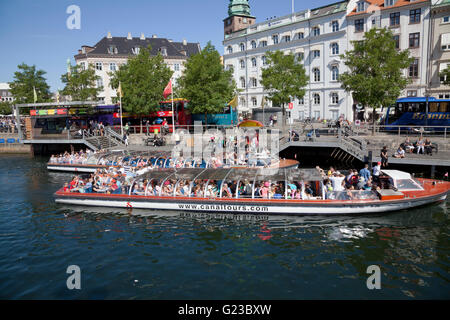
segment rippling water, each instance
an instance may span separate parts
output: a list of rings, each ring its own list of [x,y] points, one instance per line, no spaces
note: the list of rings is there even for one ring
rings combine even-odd
[[[126,210],[62,206],[54,203],[52,195],[71,175],[60,173],[47,173],[44,159],[33,159],[21,156],[0,156],[0,298],[7,299],[293,299],[409,299],[450,299],[449,252],[449,202],[414,210],[381,215],[337,217],[276,217],[146,212],[134,210],[131,215]],[[68,290],[66,285],[68,265],[78,265],[81,269],[81,290]],[[378,265],[381,269],[381,290],[368,290],[366,268],[371,265]]]

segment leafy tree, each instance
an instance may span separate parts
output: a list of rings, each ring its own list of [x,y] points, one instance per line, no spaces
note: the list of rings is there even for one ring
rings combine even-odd
[[[442,72],[440,72],[440,77],[444,79],[442,82],[442,84],[446,85],[450,85],[450,64],[448,64],[446,68],[447,69],[442,70]]]
[[[304,66],[298,62],[293,54],[285,54],[280,51],[275,51],[273,52],[267,52],[266,57],[268,66],[262,70],[262,78],[261,83],[268,95],[268,100],[272,101],[273,105],[278,106],[282,106],[283,120],[283,127],[285,124],[285,105],[292,101],[290,99],[301,99],[305,94],[305,87],[308,83],[308,78]]]
[[[46,82],[44,76],[46,72],[42,70],[36,70],[36,65],[29,66],[23,63],[18,66],[19,71],[14,72],[14,81],[9,83],[10,87],[10,91],[15,98],[15,102],[19,104],[26,103],[34,103],[34,87],[37,95],[37,102],[47,102],[51,100],[50,88]]]
[[[61,92],[61,94],[72,97],[72,101],[85,101],[89,100],[96,101],[99,93],[102,89],[102,87],[96,87],[96,81],[101,77],[96,75],[93,66],[91,65],[85,70],[82,69],[77,65],[73,66],[70,66],[70,73],[63,74],[61,77],[61,81],[65,84],[65,88]]]
[[[375,124],[375,113],[377,108],[394,104],[396,100],[400,95],[402,91],[410,81],[404,74],[404,69],[408,67],[413,62],[413,58],[410,58],[408,49],[401,51],[397,49],[392,32],[386,28],[379,29],[374,28],[364,34],[365,39],[362,41],[352,41],[354,49],[340,56],[349,70],[339,76],[342,88],[348,92],[352,92],[354,100],[366,107],[373,107],[373,125]],[[373,134],[375,133],[375,126],[373,126]]]
[[[190,101],[190,108],[192,113],[197,114],[205,114],[205,121],[207,121],[207,114],[222,113],[226,104],[232,99],[236,89],[236,85],[232,77],[232,72],[224,70],[219,53],[209,41],[204,49],[199,53],[190,57],[186,62],[184,74],[180,78],[178,82],[181,90],[180,91],[182,97]]]
[[[157,110],[159,104],[163,99],[163,91],[173,75],[173,71],[166,65],[161,54],[154,56],[150,56],[151,48],[150,46],[147,48],[141,48],[138,55],[129,57],[127,64],[123,65],[115,72],[111,74],[111,87],[117,89],[120,81],[123,94],[122,101],[124,110],[133,114],[138,114],[143,115]]]
[[[0,114],[5,115],[12,114],[12,107],[10,102],[6,102],[0,102]]]

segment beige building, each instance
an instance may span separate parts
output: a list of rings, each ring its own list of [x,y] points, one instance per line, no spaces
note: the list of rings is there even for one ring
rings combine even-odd
[[[125,64],[130,56],[139,54],[140,48],[145,48],[150,45],[152,49],[151,55],[156,55],[159,53],[163,56],[165,63],[174,71],[173,78],[174,85],[176,85],[177,79],[183,74],[184,68],[184,64],[189,57],[202,51],[199,43],[188,43],[185,39],[181,42],[173,42],[171,39],[159,38],[155,35],[147,39],[143,33],[140,37],[132,37],[130,33],[125,37],[113,37],[109,32],[106,37],[102,38],[97,44],[91,47],[86,45],[82,46],[75,58],[76,64],[84,68],[91,64],[94,68],[96,73],[100,78],[96,85],[103,88],[99,95],[99,100],[105,104],[113,104],[113,98],[117,97],[116,90],[112,89],[110,85],[110,73],[116,71],[121,65]]]
[[[440,72],[450,65],[450,0],[432,0],[431,17],[431,32],[429,70],[429,95],[436,98],[450,98],[450,86],[443,85],[441,81]]]

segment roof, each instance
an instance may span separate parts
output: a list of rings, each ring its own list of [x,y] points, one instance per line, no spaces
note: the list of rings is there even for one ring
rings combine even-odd
[[[132,49],[136,47],[147,47],[150,45],[152,49],[151,54],[155,56],[160,52],[161,48],[166,48],[167,52],[167,57],[171,57],[186,58],[199,53],[201,49],[199,43],[176,42],[172,42],[165,38],[146,38],[142,39],[139,37],[134,37],[130,39],[126,37],[103,37],[98,43],[93,46],[93,50],[88,50],[84,53],[75,55],[75,58],[81,58],[85,56],[96,56],[100,55],[107,56],[123,56],[127,57],[133,53]],[[108,53],[108,48],[114,45],[117,49],[117,53],[112,55],[113,54]]]
[[[427,0],[417,0],[413,2],[409,0],[396,0],[396,3],[392,6],[386,7],[384,6],[385,0],[365,0],[365,2],[369,4],[366,11],[356,12],[356,5],[348,15],[348,16],[361,15],[359,14],[373,13],[376,9],[383,10],[389,9],[410,5],[414,5],[418,3],[426,3],[429,1]],[[449,1],[447,0],[442,0],[445,1]]]
[[[440,7],[448,5],[450,5],[450,0],[432,0],[432,6],[433,8]]]
[[[409,173],[401,171],[395,170],[382,170],[382,172],[395,180],[407,179],[411,179],[411,175]]]

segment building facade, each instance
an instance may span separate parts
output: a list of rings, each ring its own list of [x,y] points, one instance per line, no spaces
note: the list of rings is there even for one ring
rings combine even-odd
[[[429,77],[430,45],[433,30],[430,26],[430,0],[346,0],[321,7],[294,13],[283,17],[268,20],[261,23],[254,23],[244,28],[238,25],[230,31],[226,28],[224,43],[224,66],[228,69],[232,68],[235,81],[241,91],[239,99],[239,112],[249,112],[252,108],[261,106],[261,101],[265,93],[260,83],[262,71],[265,64],[265,52],[278,50],[294,53],[304,66],[310,81],[306,88],[306,94],[301,101],[294,101],[293,118],[336,119],[341,115],[350,120],[355,118],[358,102],[353,100],[351,94],[344,91],[339,81],[339,74],[348,71],[339,55],[353,48],[351,41],[363,40],[364,33],[374,27],[386,27],[392,30],[398,49],[408,49],[414,61],[403,73],[412,80],[401,96],[425,96]],[[239,15],[235,12],[229,10],[227,20],[234,21]],[[439,61],[450,63],[450,59],[446,56]],[[433,0],[448,3],[450,0]],[[230,8],[236,1],[230,0]],[[251,18],[249,9],[245,13]],[[237,1],[240,3],[249,1]]]
[[[14,98],[10,91],[10,87],[8,83],[0,83],[0,102],[13,102],[14,100]]]
[[[431,9],[431,29],[430,50],[429,73],[429,95],[438,98],[450,99],[450,86],[447,86],[442,83],[443,78],[439,74],[450,65],[450,0],[434,0]]]
[[[151,55],[156,55],[160,53],[163,57],[165,62],[173,71],[173,82],[176,86],[176,80],[183,74],[185,61],[192,55],[199,53],[201,50],[199,43],[189,43],[185,40],[178,42],[163,38],[159,38],[155,35],[147,39],[143,33],[140,37],[132,37],[130,33],[125,37],[113,37],[109,32],[106,37],[102,38],[97,44],[91,47],[85,45],[80,49],[75,57],[76,64],[86,69],[90,64],[94,67],[96,74],[101,77],[96,85],[103,88],[99,95],[99,100],[106,104],[113,104],[113,98],[117,97],[116,90],[112,89],[110,85],[110,78],[109,73],[116,71],[121,65],[126,64],[129,56],[138,55],[141,48],[146,48],[150,45],[152,49]]]

